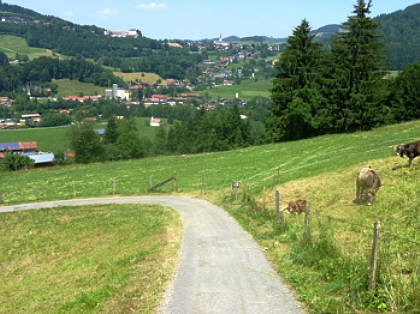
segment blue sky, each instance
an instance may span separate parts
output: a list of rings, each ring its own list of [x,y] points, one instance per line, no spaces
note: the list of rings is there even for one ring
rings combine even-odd
[[[291,34],[293,28],[297,26],[302,19],[306,18],[313,29],[329,24],[341,24],[350,15],[356,0],[297,0],[293,1],[277,0],[208,0],[202,1],[194,0],[60,0],[2,0],[6,3],[20,5],[45,14],[54,15],[79,24],[94,24],[110,30],[126,30],[130,28],[136,28],[141,30],[145,36],[158,39],[169,38],[194,39],[218,37],[220,33],[225,37],[230,35],[245,36],[261,35],[277,37],[285,37]],[[372,16],[395,11],[420,2],[409,0],[373,0]]]

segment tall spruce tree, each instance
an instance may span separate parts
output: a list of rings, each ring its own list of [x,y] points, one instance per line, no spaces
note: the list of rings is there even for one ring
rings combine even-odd
[[[319,69],[320,57],[322,53],[321,45],[313,41],[314,35],[310,34],[311,30],[308,22],[304,19],[301,24],[294,30],[293,35],[288,38],[285,50],[277,66],[278,74],[273,81],[272,98],[272,112],[267,119],[268,136],[272,141],[296,139],[313,135],[316,131],[318,123],[316,117],[318,109],[322,100],[320,93],[318,84],[320,71]]]
[[[380,41],[381,36],[377,31],[379,24],[372,20],[368,15],[372,6],[372,1],[358,0],[353,13],[343,25],[343,31],[339,32],[332,45],[332,53],[325,68],[324,95],[329,99],[329,115],[335,123],[335,131],[351,131],[361,129],[369,129],[383,122],[387,111],[381,104],[385,97],[384,85],[381,81],[385,74],[384,67],[383,45]]]

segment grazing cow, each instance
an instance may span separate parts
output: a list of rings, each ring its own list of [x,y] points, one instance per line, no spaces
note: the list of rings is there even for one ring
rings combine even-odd
[[[307,204],[306,200],[303,200],[299,199],[297,200],[293,200],[288,203],[288,206],[284,207],[281,211],[287,211],[288,213],[298,215],[302,213],[305,213],[309,207]]]
[[[420,155],[420,141],[415,142],[403,145],[398,145],[396,148],[396,153],[401,157],[407,156],[409,159],[409,166],[411,169],[413,159]]]
[[[381,186],[381,181],[377,173],[370,168],[364,168],[360,169],[357,175],[356,186],[356,198],[355,203],[360,204],[371,205],[375,198],[377,192]]]

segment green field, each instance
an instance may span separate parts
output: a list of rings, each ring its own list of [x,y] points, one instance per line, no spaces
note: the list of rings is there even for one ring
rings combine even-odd
[[[181,222],[175,210],[153,205],[96,205],[79,207],[64,207],[15,213],[4,213],[0,215],[0,279],[0,313],[87,313],[98,312],[117,313],[128,312],[147,313],[154,312],[158,305],[167,283],[172,275],[181,237]]]
[[[60,80],[53,80],[53,84],[54,83],[58,85],[58,90],[57,97],[74,96],[81,96],[79,95],[89,96],[104,95],[106,87],[97,86],[91,83],[83,83],[76,80],[62,79]]]
[[[52,56],[51,50],[41,48],[37,48],[29,47],[25,39],[20,37],[8,35],[0,35],[0,50],[10,57],[15,57],[17,52],[22,55],[27,55],[31,60],[37,57],[42,56]]]
[[[239,93],[239,98],[243,100],[249,100],[256,96],[260,96],[269,98],[271,94],[272,83],[272,79],[260,80],[259,79],[256,83],[254,79],[250,79],[242,81],[240,85],[226,86],[220,86],[200,92],[202,95],[207,93],[210,97],[215,99],[220,98],[234,99],[236,97],[236,93]]]
[[[411,313],[419,307],[418,270],[420,263],[418,255],[418,235],[419,217],[420,163],[415,159],[413,170],[406,168],[407,160],[394,155],[393,145],[410,142],[420,137],[420,120],[407,123],[382,127],[371,131],[346,134],[327,135],[299,141],[259,146],[225,152],[163,157],[99,164],[69,166],[8,173],[0,183],[4,204],[105,195],[111,195],[114,177],[118,194],[131,195],[148,193],[149,182],[157,183],[171,176],[176,172],[178,192],[192,196],[199,196],[201,188],[205,197],[225,208],[258,242],[266,252],[274,267],[297,291],[297,297],[308,306],[310,313],[370,313],[380,311]],[[352,203],[355,193],[355,175],[360,167],[371,165],[380,174],[383,184],[372,207],[358,206]],[[276,222],[274,191],[279,189],[281,205],[292,199],[305,198],[311,206],[310,229],[304,234],[302,216],[282,215],[278,226]],[[372,244],[372,223],[380,219],[382,228],[377,276],[378,288],[374,291],[368,291],[370,249]],[[241,181],[238,201],[231,201],[230,186],[232,179]],[[172,184],[161,188],[159,192],[171,192]]]
[[[41,128],[19,129],[0,130],[0,143],[11,142],[17,142],[36,141],[38,145],[39,150],[46,152],[56,152],[70,150],[70,126],[64,126],[62,127]],[[137,118],[137,126],[141,137],[149,138],[154,137],[157,132],[157,128],[146,125],[149,120],[148,118]],[[94,128],[106,128],[106,123],[97,123]]]
[[[23,142],[36,141],[39,149],[45,152],[53,152],[64,151],[68,149],[70,141],[69,137],[70,131],[69,126],[62,126],[64,127],[41,128],[24,129],[20,129],[0,130],[0,143],[11,142]]]
[[[420,224],[420,201],[419,197],[420,185],[420,163],[412,169],[406,169],[407,160],[399,160],[396,156],[383,159],[365,161],[352,166],[327,172],[308,178],[277,185],[265,191],[264,210],[261,189],[251,190],[251,202],[231,202],[229,193],[214,196],[213,201],[226,208],[257,241],[265,251],[277,270],[297,291],[298,299],[308,305],[310,313],[369,313],[384,312],[415,313],[420,307],[419,277],[420,263],[420,235],[418,231]],[[355,179],[358,170],[369,165],[380,175],[382,185],[372,206],[359,206],[353,203],[356,192]],[[280,215],[280,224],[276,225],[275,189],[279,191],[281,207],[285,206],[288,200],[297,199],[305,199],[310,206],[308,237],[304,236],[304,216]],[[374,292],[367,289],[369,277],[373,227],[374,221],[380,221],[381,228],[378,258],[377,288]]]
[[[306,140],[259,146],[225,152],[191,155],[162,157],[101,164],[77,165],[47,169],[40,169],[24,172],[9,173],[0,183],[4,203],[19,203],[40,200],[65,199],[74,197],[72,187],[74,182],[78,196],[88,196],[107,195],[112,191],[112,178],[117,180],[118,192],[125,195],[140,194],[146,193],[149,187],[149,177],[152,176],[155,183],[170,177],[176,170],[178,177],[178,187],[181,192],[199,191],[203,175],[206,190],[219,190],[230,186],[230,179],[236,179],[254,188],[271,187],[277,179],[277,169],[280,168],[280,183],[316,175],[326,172],[344,168],[364,161],[386,157],[392,154],[392,145],[408,142],[418,137],[420,133],[420,120],[400,125],[387,126],[368,132],[359,132],[350,134],[328,135]],[[165,187],[161,191],[169,191],[171,187]],[[404,162],[399,159],[394,159],[399,163]]]
[[[162,77],[157,74],[153,73],[147,73],[139,72],[133,73],[113,72],[115,76],[117,76],[121,78],[128,83],[132,81],[138,80],[142,82],[149,83],[154,83],[158,81],[159,79],[163,83],[166,81]]]

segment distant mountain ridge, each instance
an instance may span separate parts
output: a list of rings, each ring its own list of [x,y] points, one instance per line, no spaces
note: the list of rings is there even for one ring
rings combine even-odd
[[[225,42],[245,42],[249,41],[260,42],[274,42],[283,43],[287,41],[287,37],[283,38],[279,38],[264,36],[254,35],[256,36],[237,37],[239,36],[232,35],[221,39]],[[330,24],[321,27],[315,30],[311,31],[311,34],[313,34],[317,37],[330,37],[340,30],[341,25],[335,24]],[[203,39],[198,41],[210,42],[218,40],[218,38],[214,38],[210,39]]]

